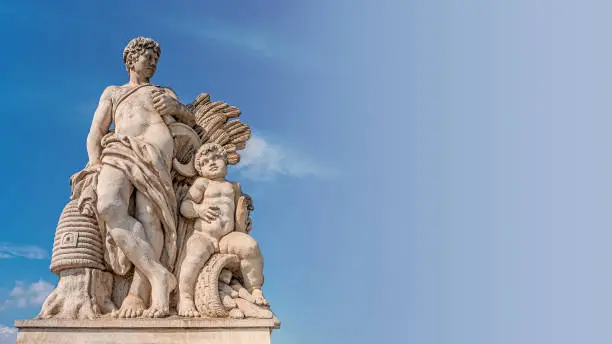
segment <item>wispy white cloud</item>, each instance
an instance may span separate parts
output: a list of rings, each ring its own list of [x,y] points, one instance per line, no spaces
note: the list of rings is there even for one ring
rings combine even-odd
[[[317,60],[312,50],[300,45],[294,41],[282,39],[280,35],[274,33],[238,25],[232,25],[231,23],[213,18],[208,18],[205,20],[191,21],[189,20],[173,21],[169,28],[180,31],[180,33],[188,35],[202,40],[202,42],[213,41],[234,47],[239,49],[244,53],[250,53],[279,62],[285,62],[293,65],[298,64],[305,66],[314,64]]]
[[[229,25],[220,22],[208,21],[197,25],[187,22],[182,24],[190,29],[185,31],[193,35],[197,35],[202,38],[209,39],[243,48],[268,58],[276,59],[280,57],[278,48],[281,44],[274,44],[272,40],[264,35],[253,31],[246,30],[242,30],[238,27]]]
[[[0,325],[0,344],[15,344],[17,337],[17,329],[15,328]]]
[[[12,258],[21,257],[29,259],[46,259],[48,256],[47,251],[39,247],[30,245],[22,246],[10,244],[11,243],[0,242],[0,259],[8,259]]]
[[[9,298],[0,304],[0,310],[12,308],[20,308],[37,307],[41,305],[54,288],[53,285],[43,280],[38,280],[40,281],[29,284],[22,281],[16,281],[14,287],[9,294]]]
[[[334,171],[323,166],[286,146],[271,142],[263,137],[258,135],[253,135],[247,144],[246,148],[241,154],[241,160],[237,167],[244,177],[255,180],[271,180],[280,175],[295,177],[304,177],[308,176],[322,178],[328,178],[333,177]]]

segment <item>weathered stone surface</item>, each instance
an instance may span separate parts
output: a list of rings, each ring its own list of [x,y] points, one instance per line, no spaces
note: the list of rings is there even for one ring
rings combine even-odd
[[[93,320],[40,319],[15,320],[15,327],[21,329],[46,328],[97,328],[101,329],[106,328],[116,328],[120,329],[125,328],[190,328],[211,329],[256,328],[263,328],[276,329],[280,328],[280,323],[277,318],[267,319],[259,319],[255,318],[243,319],[219,318],[187,318],[174,315],[161,319],[138,318],[130,319],[121,319],[106,317]]]
[[[19,329],[17,344],[83,344],[120,343],[124,344],[191,343],[230,344],[269,344],[271,331],[279,326],[278,319],[213,319],[197,318],[193,319],[172,316],[164,319],[108,319],[86,320],[60,320],[56,319],[38,320],[26,320],[16,321],[15,326]]]
[[[270,330],[280,326],[263,294],[263,258],[257,242],[251,237],[253,201],[241,188],[239,183],[226,180],[227,168],[240,162],[240,154],[251,134],[250,127],[239,120],[240,110],[221,101],[211,101],[209,94],[201,94],[191,104],[183,105],[171,88],[151,84],[161,52],[160,44],[149,38],[139,37],[130,41],[124,50],[123,57],[130,82],[105,88],[94,113],[87,141],[88,161],[85,168],[71,177],[72,194],[58,221],[50,270],[60,276],[58,285],[43,304],[37,320],[17,321],[19,343],[185,343],[197,341],[211,343],[269,343]]]

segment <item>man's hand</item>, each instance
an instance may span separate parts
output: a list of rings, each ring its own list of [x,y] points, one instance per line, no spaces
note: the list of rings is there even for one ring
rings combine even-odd
[[[193,127],[196,123],[194,114],[189,111],[186,106],[180,103],[175,93],[171,89],[167,88],[163,90],[157,89],[152,91],[154,109],[162,116],[172,116],[177,120],[191,127]]]
[[[152,91],[153,100],[153,104],[155,109],[160,115],[165,116],[169,115],[170,116],[174,115],[181,110],[181,104],[174,98],[167,94],[163,91],[159,89],[156,89]]]

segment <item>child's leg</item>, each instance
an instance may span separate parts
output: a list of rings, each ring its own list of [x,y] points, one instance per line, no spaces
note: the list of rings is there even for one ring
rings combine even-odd
[[[264,282],[263,271],[263,258],[259,247],[256,241],[247,234],[239,232],[232,232],[221,238],[219,245],[221,253],[228,253],[237,255],[240,259],[241,270],[244,281],[244,285],[251,293],[255,290],[260,290]]]
[[[206,262],[214,252],[214,247],[212,239],[206,237],[194,232],[187,241],[185,249],[185,255],[180,267],[179,284],[179,300],[177,308],[179,315],[194,317],[199,315],[195,307],[194,300],[194,292],[196,280],[202,268]]]

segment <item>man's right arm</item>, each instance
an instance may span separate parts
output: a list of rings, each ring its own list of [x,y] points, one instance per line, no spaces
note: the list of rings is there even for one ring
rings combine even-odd
[[[101,97],[97,108],[94,114],[90,130],[87,139],[87,151],[89,159],[89,165],[92,166],[98,162],[102,150],[101,143],[101,138],[108,133],[112,120],[112,102],[110,94],[110,87],[105,89]]]

